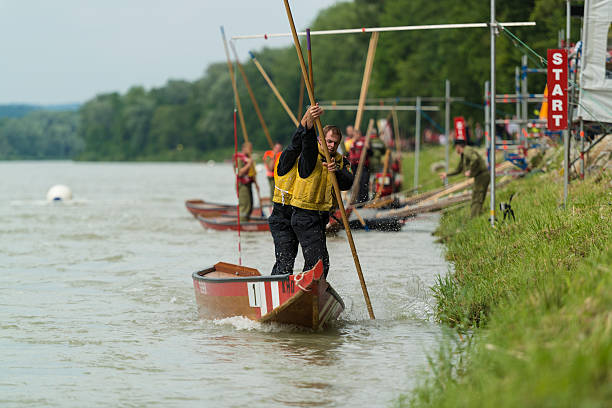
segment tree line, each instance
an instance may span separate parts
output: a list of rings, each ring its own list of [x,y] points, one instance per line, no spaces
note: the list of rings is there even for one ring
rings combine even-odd
[[[23,117],[0,119],[0,158],[32,158],[59,157],[83,160],[197,160],[233,146],[233,121],[234,97],[225,61],[207,67],[202,77],[195,81],[171,80],[164,86],[149,90],[136,86],[124,94],[115,93],[101,94],[84,103],[77,112],[31,112]],[[444,79],[451,80],[453,95],[465,97],[466,103],[453,103],[453,114],[482,120],[483,83],[489,78],[489,29],[446,30],[381,33],[368,95],[374,97],[444,96]],[[312,30],[401,25],[488,22],[490,3],[479,0],[441,0],[434,2],[423,0],[356,0],[337,4],[321,11],[311,26]],[[316,100],[358,99],[370,34],[313,36],[312,47]],[[512,32],[542,55],[546,49],[556,47],[558,29],[565,27],[564,3],[554,0],[515,0],[497,3],[497,21],[537,21],[537,27],[515,28]],[[297,116],[301,76],[295,50],[292,46],[281,48],[265,47],[254,53]],[[273,139],[285,144],[290,138],[295,127],[253,63],[241,60]],[[520,63],[521,51],[515,43],[500,34],[497,41],[497,75],[498,93],[514,93],[514,67]],[[241,77],[236,76],[249,137],[257,149],[265,149],[268,145]],[[355,112],[327,111],[322,121],[343,127],[354,121]],[[400,114],[401,133],[405,136],[413,132],[414,116],[413,112]],[[546,81],[544,76],[530,79],[530,93],[540,93]],[[424,126],[436,127],[443,123],[443,114],[429,113]],[[365,112],[363,124],[371,117],[384,115]],[[257,43],[237,42],[240,50]],[[578,33],[579,22],[574,21],[573,33]],[[511,115],[513,106],[500,106],[500,110],[507,109]],[[304,106],[309,103],[305,95]]]

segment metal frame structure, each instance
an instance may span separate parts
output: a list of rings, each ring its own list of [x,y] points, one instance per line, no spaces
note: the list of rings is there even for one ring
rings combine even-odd
[[[490,23],[445,24],[386,27],[363,28],[331,30],[309,31],[309,36],[319,35],[353,34],[382,32],[427,30],[452,29],[477,28],[489,28],[490,34],[490,78],[491,94],[496,95],[495,74],[495,38],[499,31],[505,27],[528,26],[535,26],[536,22],[514,22],[500,23],[496,21],[495,14],[495,0],[490,0]],[[491,193],[490,220],[491,226],[495,226],[495,115],[495,98],[491,98],[490,121],[490,132],[493,142],[490,147],[492,163],[491,168]],[[238,35],[230,37],[233,40],[256,39],[267,39],[292,36],[295,33],[277,33],[273,34]],[[299,32],[294,35],[301,36],[306,36],[307,32]]]

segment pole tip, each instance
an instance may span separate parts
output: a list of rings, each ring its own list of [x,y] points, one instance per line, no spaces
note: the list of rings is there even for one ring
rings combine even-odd
[[[311,50],[311,43],[310,32],[310,28],[308,28],[306,29],[307,45],[307,49],[310,50]]]
[[[254,54],[250,51],[248,51],[249,55],[252,59],[256,59],[255,58]]]

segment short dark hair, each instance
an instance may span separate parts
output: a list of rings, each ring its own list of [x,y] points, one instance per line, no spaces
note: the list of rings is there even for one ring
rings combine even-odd
[[[329,131],[332,131],[332,134],[336,136],[339,136],[341,140],[342,138],[342,133],[340,129],[337,126],[333,125],[326,125],[323,129],[323,135],[324,139],[326,135]]]

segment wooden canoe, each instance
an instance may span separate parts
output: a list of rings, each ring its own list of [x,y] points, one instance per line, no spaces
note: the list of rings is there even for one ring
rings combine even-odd
[[[237,210],[236,205],[222,204],[209,202],[199,199],[185,200],[185,205],[187,209],[196,219],[198,214],[204,217],[216,217],[224,215],[236,215]],[[257,207],[253,209],[252,215],[258,217],[262,216],[261,208]]]
[[[343,300],[324,278],[322,262],[320,260],[313,269],[296,275],[274,275],[262,276],[257,269],[221,262],[211,267],[192,274],[194,288],[199,315],[203,318],[218,319],[236,316],[243,316],[263,323],[272,322],[295,325],[313,329],[321,328],[338,317],[344,309]]]
[[[335,234],[340,230],[344,228],[342,220],[341,212],[338,208],[334,213],[331,214],[328,224],[326,226],[326,234]],[[353,209],[350,206],[345,209],[346,216],[350,218],[351,213]]]
[[[400,231],[405,223],[405,218],[390,217],[384,218],[364,218],[365,225],[361,224],[360,220],[350,219],[349,224],[352,230],[357,230],[361,229],[374,230],[389,232],[395,232]]]
[[[213,217],[206,217],[199,215],[195,216],[204,228],[219,230],[229,230],[238,231],[238,219],[236,215],[224,215]],[[269,231],[269,225],[266,217],[252,217],[247,221],[240,221],[240,227],[241,231]]]
[[[346,210],[349,220],[349,225],[353,231],[361,229],[387,231],[399,231],[405,223],[407,216],[397,217],[399,216],[390,216],[382,218],[376,216],[382,211],[380,210],[369,208],[360,208],[359,211],[361,218],[361,220],[356,214],[353,208],[349,206]],[[340,218],[339,212],[330,218],[330,222],[327,227],[326,232],[330,234],[335,233],[344,228],[344,226]]]

